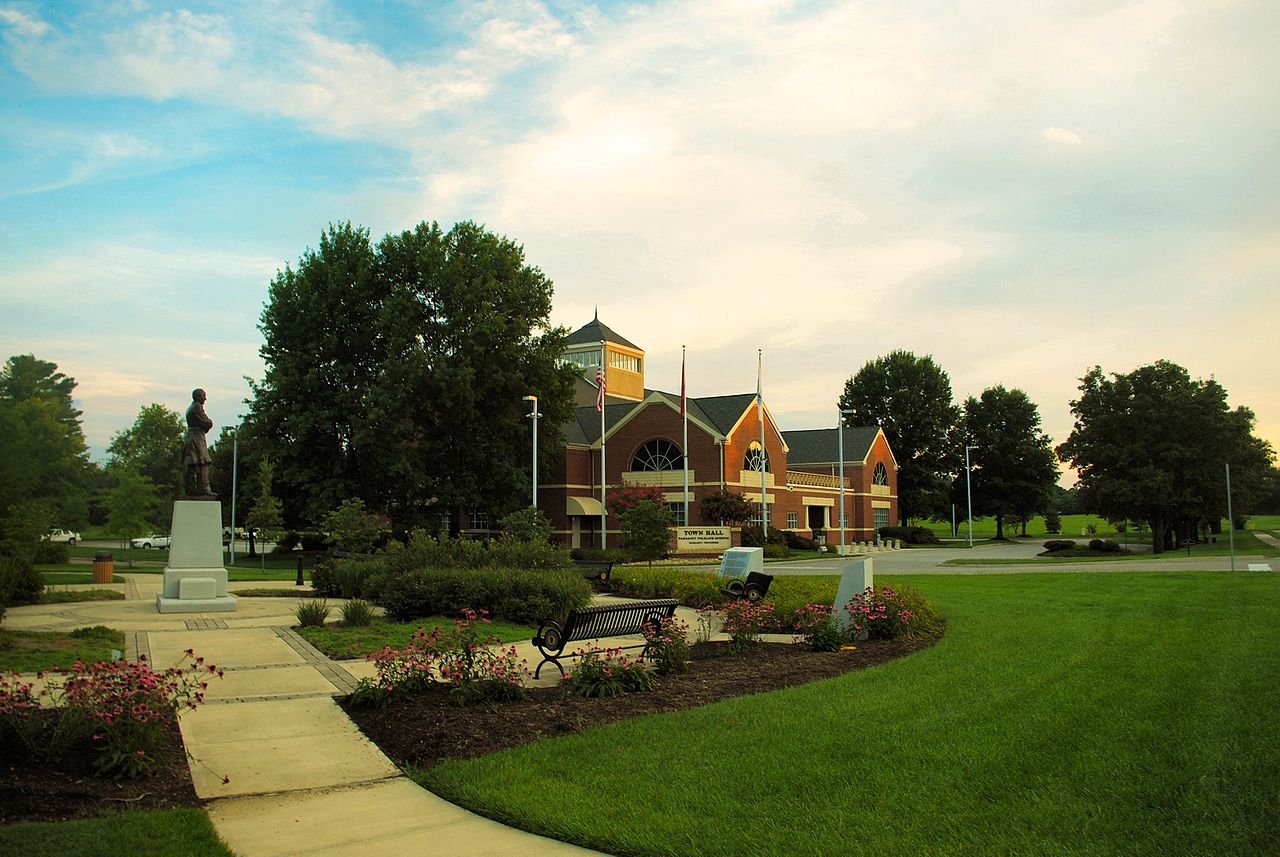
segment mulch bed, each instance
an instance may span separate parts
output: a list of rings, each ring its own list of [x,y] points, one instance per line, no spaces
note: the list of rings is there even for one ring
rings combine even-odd
[[[14,758],[16,747],[0,746],[0,824],[28,821],[57,821],[95,816],[124,809],[194,807],[202,805],[195,792],[178,728],[174,724],[168,735],[169,762],[135,780],[116,780],[98,775],[92,766],[93,748],[89,740],[71,748],[63,759],[50,761]]]
[[[399,700],[384,708],[354,707],[344,701],[343,708],[360,729],[398,764],[427,768],[446,760],[469,758],[642,715],[683,710],[729,698],[790,687],[881,664],[933,645],[935,638],[861,642],[853,651],[813,652],[803,645],[761,643],[746,654],[728,654],[727,643],[702,643],[694,647],[693,662],[687,672],[660,677],[658,686],[651,691],[625,694],[606,699],[584,698],[558,688],[531,688],[524,699],[506,703],[457,706],[444,689],[434,689]]]

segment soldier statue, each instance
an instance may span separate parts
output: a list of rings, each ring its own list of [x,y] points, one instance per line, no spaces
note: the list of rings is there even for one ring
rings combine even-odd
[[[186,413],[187,432],[183,449],[184,462],[186,466],[186,495],[196,497],[212,497],[209,480],[209,465],[211,461],[207,447],[206,434],[213,426],[204,409],[206,394],[203,389],[195,389],[192,393],[192,402]]]

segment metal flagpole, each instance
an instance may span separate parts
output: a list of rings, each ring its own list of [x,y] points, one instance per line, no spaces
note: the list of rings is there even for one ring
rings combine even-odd
[[[598,409],[600,413],[601,455],[601,548],[605,549],[607,545],[606,496],[606,487],[607,483],[606,472],[605,429],[605,411],[606,381],[607,375],[605,359],[606,355],[606,342],[602,338],[600,342],[601,350],[601,359],[598,371]]]
[[[758,419],[760,423],[760,443],[761,447],[758,466],[760,471],[761,491],[762,525],[764,537],[767,544],[769,523],[765,474],[765,430],[762,399],[762,350],[758,348],[758,370],[757,401]]]
[[[1234,535],[1234,522],[1232,510],[1232,504],[1229,463],[1224,462],[1225,469],[1228,513],[1229,550],[1230,552],[1230,571],[1235,572]]]
[[[681,408],[683,425],[682,455],[684,466],[684,481],[683,486],[684,494],[682,526],[689,527],[689,476],[688,453],[688,428],[686,394],[685,365],[685,346],[682,346]]]

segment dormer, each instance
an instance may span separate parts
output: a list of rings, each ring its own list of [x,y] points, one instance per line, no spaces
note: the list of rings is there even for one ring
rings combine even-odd
[[[613,331],[599,320],[598,315],[591,322],[570,334],[562,360],[578,367],[585,380],[594,385],[602,359],[606,370],[606,391],[608,396],[637,402],[644,399],[644,351]]]

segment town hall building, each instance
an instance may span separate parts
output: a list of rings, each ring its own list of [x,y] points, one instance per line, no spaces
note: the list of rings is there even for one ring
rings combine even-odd
[[[775,423],[765,400],[763,448],[755,393],[688,398],[688,496],[684,492],[681,395],[646,388],[644,380],[645,351],[596,319],[569,335],[563,359],[578,368],[576,418],[562,427],[565,444],[564,461],[551,483],[540,486],[538,505],[551,520],[555,539],[572,547],[600,546],[602,477],[608,491],[624,483],[660,488],[677,521],[690,526],[716,525],[721,522],[701,519],[700,500],[723,489],[741,494],[756,507],[756,518],[748,523],[760,526],[761,456],[764,463],[764,479],[769,525],[832,545],[840,543],[840,493],[843,482],[845,539],[848,543],[875,540],[877,528],[898,523],[897,467],[885,435],[879,427],[846,427],[843,432],[844,469],[841,473],[838,428],[784,431]],[[598,409],[597,373],[604,366],[604,470],[601,474],[601,413]],[[608,546],[619,545],[620,524],[613,514],[606,516]],[[687,502],[689,521],[679,521]]]

